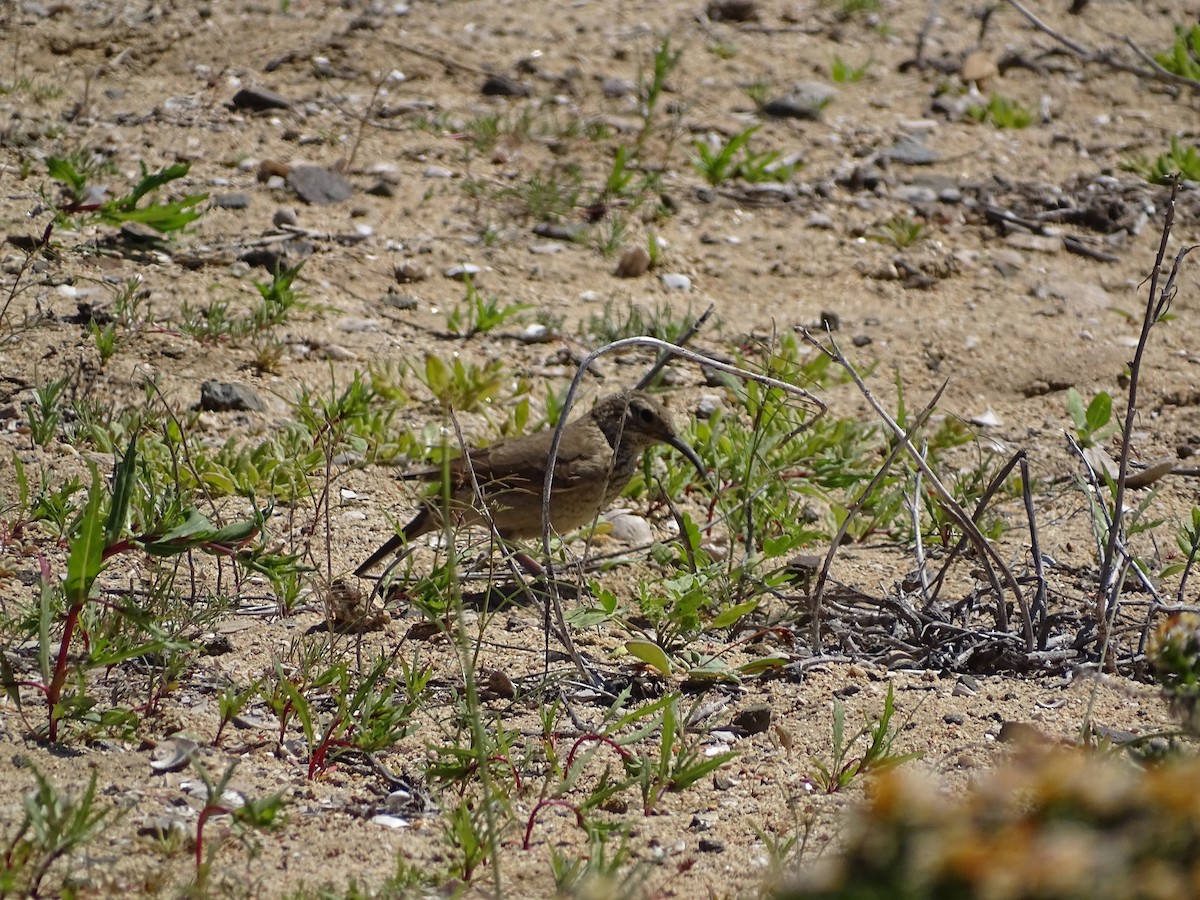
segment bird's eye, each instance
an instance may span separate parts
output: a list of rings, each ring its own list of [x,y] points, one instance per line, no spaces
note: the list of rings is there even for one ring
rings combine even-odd
[[[642,423],[647,424],[653,420],[653,411],[646,407],[640,407],[638,410],[638,417]]]

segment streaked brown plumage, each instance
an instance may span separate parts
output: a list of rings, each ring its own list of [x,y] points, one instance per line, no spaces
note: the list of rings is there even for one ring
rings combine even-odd
[[[657,443],[668,444],[683,453],[704,477],[706,472],[697,454],[678,436],[669,414],[658,400],[640,391],[627,391],[600,399],[589,413],[568,423],[563,432],[554,472],[550,509],[551,525],[558,532],[568,531],[591,521],[622,492],[633,475],[644,450]],[[451,502],[457,524],[480,525],[488,522],[477,505],[470,470],[474,473],[499,536],[505,540],[529,538],[542,534],[542,492],[554,429],[547,429],[536,433],[498,442],[486,448],[469,451],[470,469],[464,459],[453,460],[448,468],[452,481]],[[438,497],[427,498],[414,518],[355,570],[361,576],[419,536],[442,527]],[[432,483],[441,480],[441,468],[409,475]]]

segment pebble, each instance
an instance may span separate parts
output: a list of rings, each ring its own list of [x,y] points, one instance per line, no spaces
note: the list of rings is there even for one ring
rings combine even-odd
[[[431,179],[449,179],[455,177],[455,173],[450,169],[446,167],[438,165],[430,165],[423,171],[423,177]]]
[[[545,325],[541,323],[534,323],[525,327],[517,336],[521,342],[528,344],[546,343],[554,338],[554,333]]]
[[[620,259],[614,273],[615,277],[626,278],[641,277],[649,268],[651,260],[648,250],[644,247],[638,246],[626,251]]]
[[[766,732],[772,722],[772,710],[768,704],[752,704],[735,715],[730,726],[734,731],[747,736]]]
[[[802,81],[796,83],[788,94],[768,101],[763,108],[763,114],[778,118],[793,118],[814,121],[820,119],[824,108],[836,98],[837,90],[824,82],[810,81]]]
[[[696,414],[697,418],[706,420],[723,408],[723,404],[721,399],[718,395],[706,394],[700,397],[697,403]]]
[[[583,225],[572,225],[557,223],[539,223],[533,227],[532,231],[537,236],[558,241],[575,242],[586,232],[587,228]]]
[[[895,190],[896,197],[910,204],[928,204],[935,203],[939,197],[932,188],[916,185],[900,185]]]
[[[759,16],[756,0],[710,0],[706,8],[706,15],[712,21],[749,22],[759,22]]]
[[[273,225],[277,228],[281,228],[285,226],[296,226],[298,223],[298,215],[295,209],[288,207],[279,207],[274,213],[272,219]]]
[[[328,205],[344,201],[353,194],[353,187],[343,176],[323,167],[311,165],[302,165],[289,168],[287,176],[287,183],[305,203],[316,205]]]
[[[669,290],[673,290],[690,291],[692,284],[691,279],[686,275],[678,273],[665,273],[660,276],[661,283]]]
[[[613,77],[603,78],[601,85],[601,90],[605,97],[609,99],[616,99],[623,96],[632,95],[636,93],[638,89],[637,84],[633,80]]]
[[[539,255],[550,255],[559,253],[567,248],[563,243],[555,241],[542,243],[535,244],[530,247],[530,252]]]
[[[920,140],[910,137],[903,137],[896,140],[892,146],[886,149],[880,154],[882,158],[892,162],[908,165],[928,165],[939,160],[940,156],[937,152],[928,147]]]
[[[383,297],[383,304],[398,310],[409,310],[417,308],[419,302],[417,298],[411,295],[401,294],[388,290]]]
[[[377,196],[385,198],[392,198],[396,195],[397,189],[397,185],[392,179],[382,178],[366,188],[365,193],[373,196]]]
[[[963,725],[965,721],[965,717],[960,713],[948,713],[943,716],[943,720],[946,724],[953,725]]]
[[[724,842],[715,838],[708,837],[699,839],[698,846],[700,852],[707,853],[724,853],[726,848]]]
[[[216,195],[212,199],[212,205],[219,208],[232,209],[245,209],[249,207],[251,202],[249,195],[242,193],[229,193]]]
[[[530,87],[508,76],[493,74],[487,76],[481,88],[481,93],[486,96],[529,97],[533,92]]]
[[[640,516],[632,514],[627,510],[618,510],[606,515],[606,519],[611,527],[610,536],[615,539],[629,545],[638,546],[652,543],[653,536],[648,522]]]
[[[258,112],[271,110],[291,108],[291,102],[280,95],[265,88],[254,86],[240,89],[232,98],[231,105],[236,109],[244,109]]]
[[[813,213],[803,222],[807,227],[825,230],[833,230],[835,227],[832,217],[823,213]]]
[[[462,281],[469,277],[473,278],[481,272],[481,268],[476,265],[468,263],[462,263],[451,266],[444,270],[444,276],[451,279]]]
[[[202,410],[213,412],[236,411],[263,411],[266,407],[256,392],[246,384],[221,382],[214,380],[202,382],[200,393],[200,406]]]
[[[394,266],[393,275],[397,282],[403,284],[419,282],[427,279],[429,274],[427,269],[412,260],[406,260]]]

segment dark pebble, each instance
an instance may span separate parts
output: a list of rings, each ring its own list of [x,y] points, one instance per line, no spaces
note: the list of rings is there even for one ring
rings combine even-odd
[[[290,168],[286,181],[302,200],[312,205],[328,205],[347,200],[353,193],[353,187],[344,177],[337,173],[319,166],[303,165]]]
[[[486,96],[497,96],[528,97],[532,93],[530,87],[507,76],[493,74],[487,77],[481,89],[482,94]]]
[[[723,853],[726,849],[723,841],[715,838],[701,838],[698,843],[699,851],[705,853]]]
[[[259,87],[250,87],[239,90],[232,99],[231,104],[235,109],[242,109],[254,111],[263,111],[279,109],[287,109],[291,108],[291,103],[280,95],[267,89]]]
[[[965,717],[959,713],[949,713],[943,716],[943,720],[946,724],[953,725],[963,725],[965,721]]]
[[[772,718],[772,712],[770,706],[766,704],[754,704],[746,708],[734,716],[731,725],[735,732],[745,735],[764,733],[770,726]]]
[[[266,408],[257,393],[251,388],[243,384],[222,382],[211,380],[202,383],[200,394],[200,406],[203,410],[216,412],[231,411],[262,411]]]

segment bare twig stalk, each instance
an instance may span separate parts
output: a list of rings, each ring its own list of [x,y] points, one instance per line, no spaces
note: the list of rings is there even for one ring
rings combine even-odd
[[[980,560],[988,570],[995,587],[999,587],[991,570],[991,563],[1001,573],[1003,581],[1012,593],[1022,614],[1022,627],[1027,651],[1034,649],[1034,636],[1030,611],[1019,584],[997,551],[979,530],[975,523],[937,476],[902,429],[876,399],[855,368],[843,354],[830,335],[831,350],[820,343],[805,330],[804,338],[827,355],[849,374],[863,396],[899,442],[913,461],[922,471],[941,500],[945,510],[974,545]],[[997,596],[998,621],[1003,621],[1003,596]]]
[[[1117,605],[1123,579],[1117,575],[1119,569],[1117,547],[1123,543],[1123,517],[1133,431],[1138,411],[1138,393],[1141,367],[1151,328],[1168,309],[1175,292],[1174,283],[1182,260],[1194,247],[1183,248],[1178,254],[1167,281],[1160,293],[1158,285],[1173,224],[1179,181],[1174,179],[1167,202],[1160,242],[1150,279],[1146,307],[1139,339],[1130,368],[1128,395],[1114,495],[1111,523],[1105,543],[1100,576],[1100,589],[1104,602],[1104,609],[1100,610],[1099,621],[1105,621],[1108,610]]]
[[[1028,20],[1032,25],[1064,46],[1082,62],[1099,64],[1115,70],[1125,72],[1144,79],[1184,87],[1200,93],[1200,81],[1170,72],[1155,62],[1151,56],[1127,37],[1123,40],[1148,67],[1137,66],[1118,58],[1114,49],[1094,51],[1053,29],[1017,0],[1008,0],[1009,4]]]
[[[851,522],[886,475],[892,464],[905,448],[911,438],[924,424],[932,413],[947,385],[949,381],[945,381],[914,421],[909,430],[903,433],[904,440],[896,443],[867,486],[849,507],[841,525],[833,538],[822,565],[810,602],[812,621],[811,650],[815,653],[820,653],[820,628],[822,599],[833,559],[847,533]]]

